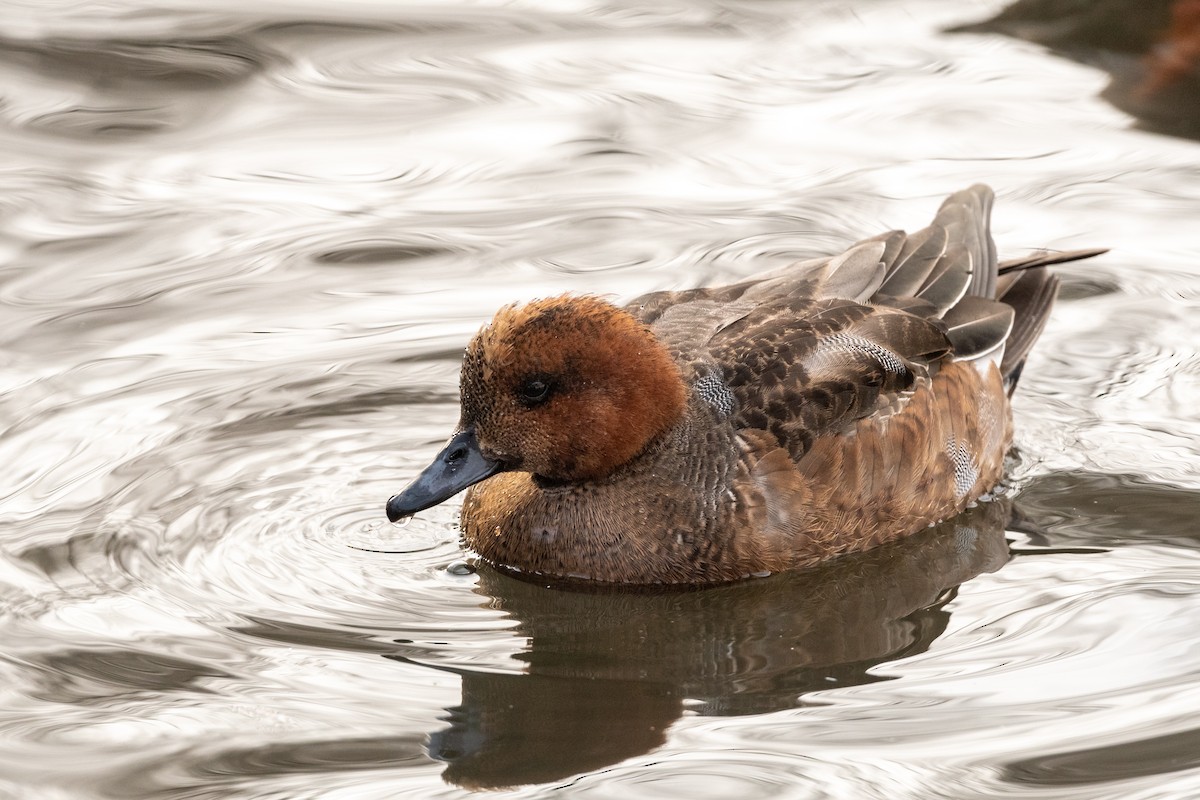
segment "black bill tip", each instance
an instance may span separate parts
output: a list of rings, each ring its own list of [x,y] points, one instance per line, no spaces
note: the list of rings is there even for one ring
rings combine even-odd
[[[474,428],[468,428],[453,436],[431,464],[422,471],[406,489],[389,499],[385,509],[389,521],[394,522],[445,501],[462,490],[491,476],[505,468],[503,462],[483,454],[476,438]]]

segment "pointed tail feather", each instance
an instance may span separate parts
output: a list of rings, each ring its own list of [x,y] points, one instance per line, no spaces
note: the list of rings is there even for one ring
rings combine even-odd
[[[1005,344],[1005,350],[1000,369],[1010,395],[1015,388],[1027,355],[1045,327],[1058,290],[1059,280],[1052,272],[1046,269],[1025,268],[1009,276],[1012,280],[1005,281],[998,299],[1013,308],[1015,314],[1013,326]]]
[[[1000,275],[1017,271],[1055,264],[1065,263],[1090,258],[1109,252],[1108,248],[1092,248],[1072,251],[1039,251],[1024,257],[1000,262],[998,271]]]
[[[1000,263],[997,285],[997,298],[1014,309],[1015,317],[1013,328],[1006,341],[1005,352],[1001,365],[1001,372],[1010,395],[1015,388],[1029,352],[1044,329],[1059,288],[1059,279],[1045,267],[1089,258],[1109,252],[1102,247],[1061,252],[1042,251]]]

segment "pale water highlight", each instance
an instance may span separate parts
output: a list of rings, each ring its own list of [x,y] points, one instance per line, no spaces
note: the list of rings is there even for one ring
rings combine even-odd
[[[1013,39],[942,31],[996,13],[999,2],[477,2],[47,2],[0,6],[0,464],[0,798],[460,798],[486,786],[494,797],[1080,798],[1186,798],[1200,795],[1200,267],[1200,143],[1146,132],[1100,97],[1107,74]],[[383,502],[429,461],[456,420],[458,359],[468,336],[504,302],[572,290],[628,299],[645,291],[731,280],[891,228],[924,226],[944,194],[979,181],[998,190],[994,231],[1002,253],[1104,246],[1109,256],[1060,268],[1065,290],[1016,394],[1017,457],[1008,494],[907,542],[820,570],[698,592],[601,594],[545,590],[464,561],[453,501],[396,528],[384,520]]]

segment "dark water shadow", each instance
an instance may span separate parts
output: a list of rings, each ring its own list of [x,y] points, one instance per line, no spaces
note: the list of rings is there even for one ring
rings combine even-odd
[[[448,763],[443,776],[449,783],[478,788],[511,786],[558,780],[652,751],[663,743],[666,730],[687,710],[706,715],[756,714],[801,706],[812,691],[889,679],[872,669],[886,661],[925,651],[945,629],[949,616],[943,608],[957,585],[981,573],[999,569],[1009,558],[1004,534],[1010,505],[1003,501],[980,505],[957,519],[897,543],[811,570],[705,590],[649,594],[552,590],[486,570],[475,590],[519,622],[515,635],[529,637],[525,674],[488,673],[443,667],[462,676],[462,703],[448,710],[449,727],[430,736],[429,754]],[[428,662],[425,651],[401,649],[387,658]]]
[[[52,702],[84,705],[95,702],[109,702],[113,697],[186,692],[203,694],[212,692],[205,684],[208,679],[228,679],[234,676],[224,670],[195,660],[141,650],[108,648],[97,649],[67,648],[26,657],[30,665],[36,667],[37,681],[30,694]]]
[[[1112,548],[1143,543],[1200,549],[1200,491],[1157,482],[1142,476],[1079,471],[1054,473],[1038,478],[1017,495],[1016,502],[1023,518],[1033,520],[1031,543],[1040,547],[1061,548]]]
[[[215,440],[237,440],[245,437],[303,428],[324,419],[357,415],[397,406],[452,403],[458,400],[457,391],[448,392],[435,389],[402,387],[391,389],[368,391],[342,397],[326,402],[314,402],[292,405],[276,411],[254,411],[232,421],[212,426],[208,435]]]
[[[1131,475],[1081,472],[1052,474],[1031,484],[1017,499],[1024,511],[1042,526],[1040,543],[1052,548],[1083,546],[1114,548],[1139,544],[1200,549],[1200,492]],[[1143,738],[1065,751],[1053,751],[1009,762],[1000,771],[1001,780],[1026,787],[1079,787],[1160,775],[1200,768],[1200,728],[1193,728],[1150,736],[1142,729]]]
[[[999,775],[1004,781],[1025,786],[1055,787],[1078,786],[1134,779],[1200,768],[1200,728],[1192,728],[1180,732],[1063,753],[1053,753],[1011,762],[1003,767]]]
[[[892,679],[880,665],[926,651],[947,628],[950,614],[946,607],[959,584],[1003,566],[1014,552],[1024,558],[1063,552],[1093,553],[1142,544],[1200,549],[1200,491],[1154,482],[1144,476],[1066,471],[1039,477],[1011,499],[984,504],[949,522],[899,542],[816,569],[704,590],[649,593],[549,588],[484,569],[474,590],[484,606],[508,614],[517,625],[505,633],[526,638],[523,673],[475,669],[439,657],[461,655],[460,645],[439,651],[378,628],[342,630],[255,618],[235,631],[274,642],[373,654],[460,676],[462,701],[446,711],[446,726],[432,733],[421,758],[409,750],[378,760],[381,768],[433,758],[443,762],[446,782],[473,788],[497,788],[562,780],[649,753],[664,744],[669,728],[686,713],[714,716],[759,714],[822,703],[820,690]],[[1106,774],[1134,776],[1174,770],[1195,736],[1187,731],[1146,741],[1157,754],[1148,767],[1139,759],[1113,758],[1106,749],[1047,754],[1006,766],[1006,780],[1026,784],[1082,784],[1102,761]],[[352,758],[354,769],[365,769],[381,752],[374,742]],[[1024,531],[1024,543],[1010,549],[1006,530]],[[258,761],[262,755],[246,751],[235,758]],[[227,758],[214,750],[203,763]]]
[[[1200,44],[1200,21],[1188,17],[1196,12],[1188,5],[1191,0],[1019,0],[988,20],[951,28],[949,32],[974,33],[997,33],[1042,45],[1058,55],[1108,72],[1112,80],[1100,96],[1122,111],[1136,117],[1143,129],[1186,138],[1200,139],[1200,60],[1191,54]]]
[[[709,716],[757,714],[822,702],[816,691],[890,679],[879,665],[927,650],[949,624],[946,604],[959,584],[1004,565],[1010,555],[1005,529],[1022,529],[1029,539],[1015,551],[1029,558],[1048,552],[1103,553],[1108,549],[1151,542],[1188,548],[1200,547],[1200,534],[1190,522],[1200,517],[1200,492],[1131,475],[1063,471],[1036,479],[1013,499],[984,504],[954,520],[900,542],[816,569],[701,591],[652,594],[552,590],[489,571],[482,572],[476,591],[519,623],[514,633],[528,638],[524,675],[444,668],[462,677],[462,703],[447,710],[448,727],[430,735],[429,754],[447,764],[443,777],[447,782],[480,789],[556,781],[653,751],[664,743],[667,729],[687,711]],[[1043,782],[1045,770],[1066,774],[1053,762],[1012,765],[1012,780]],[[427,651],[400,651],[384,657],[430,664]],[[1092,759],[1092,753],[1062,755],[1067,762]]]
[[[54,36],[42,39],[12,38],[0,35],[0,68],[15,68],[55,82],[77,83],[87,96],[80,103],[31,117],[22,124],[44,134],[85,139],[125,139],[180,129],[211,113],[216,99],[284,61],[282,56],[260,45],[249,35],[229,35],[194,38],[168,37],[153,39]]]
[[[115,771],[96,782],[87,795],[124,800],[178,800],[185,798],[311,796],[290,794],[247,792],[257,782],[277,781],[309,776],[315,781],[324,776],[383,770],[405,770],[428,763],[420,737],[407,735],[381,735],[356,738],[316,738],[294,741],[272,741],[262,744],[231,744],[181,749],[164,758],[160,755]]]

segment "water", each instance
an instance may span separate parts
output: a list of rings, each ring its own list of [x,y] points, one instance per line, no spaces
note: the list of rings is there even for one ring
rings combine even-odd
[[[1106,75],[1014,40],[939,31],[998,11],[997,2],[527,2],[505,3],[130,2],[81,4],[56,0],[0,6],[0,171],[0,461],[0,798],[456,798],[488,786],[500,797],[1170,798],[1200,795],[1200,533],[1200,374],[1195,221],[1200,210],[1200,144],[1144,132],[1099,97]],[[451,504],[398,529],[383,522],[383,503],[432,456],[456,419],[457,357],[466,339],[502,302],[570,290],[621,296],[734,278],[895,226],[923,226],[944,193],[982,179],[999,191],[995,232],[1003,252],[1108,245],[1110,256],[1064,267],[1065,295],[1025,374],[1016,405],[1018,449],[1011,496],[910,541],[818,572],[672,595],[565,593],[462,567]]]

